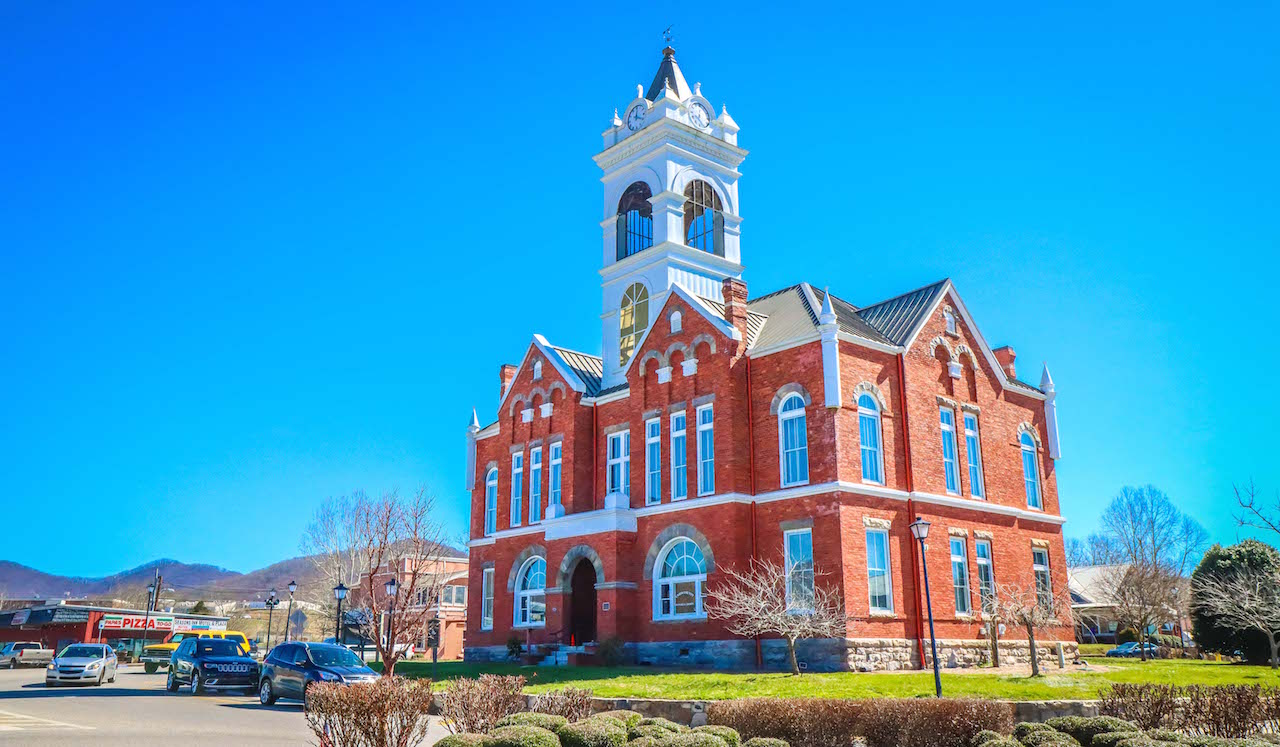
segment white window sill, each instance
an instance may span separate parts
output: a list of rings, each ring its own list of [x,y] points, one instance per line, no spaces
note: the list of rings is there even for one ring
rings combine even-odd
[[[807,479],[800,481],[788,482],[784,482],[781,484],[781,488],[790,488],[795,487],[804,486],[808,485],[810,481]]]
[[[872,480],[863,479],[861,482],[865,484],[877,486],[884,486],[885,482]]]
[[[653,622],[658,623],[670,623],[693,622],[705,622],[708,618],[705,613],[700,615],[668,616],[657,616],[653,618]]]
[[[540,623],[519,623],[513,624],[512,628],[525,630],[532,629],[540,629],[545,628],[545,621]]]
[[[869,616],[873,618],[896,618],[897,616],[893,610],[870,610]]]

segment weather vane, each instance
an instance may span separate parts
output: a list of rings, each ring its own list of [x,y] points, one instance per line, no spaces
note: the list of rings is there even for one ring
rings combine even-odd
[[[669,45],[672,41],[672,30],[673,26],[668,26],[663,32],[664,41]]]

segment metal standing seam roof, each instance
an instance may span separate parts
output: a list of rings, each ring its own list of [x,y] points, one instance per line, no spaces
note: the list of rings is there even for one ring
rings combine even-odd
[[[567,367],[575,373],[582,381],[586,390],[584,396],[599,396],[601,389],[601,383],[603,375],[603,363],[601,358],[569,349],[552,345],[550,346],[561,358]]]
[[[944,279],[937,282],[901,295],[858,310],[857,315],[895,345],[901,346],[906,344],[910,335],[921,319],[935,303],[948,281]]]
[[[758,312],[751,310],[748,302],[748,309],[747,322],[748,326],[747,335],[747,347],[753,346],[767,320],[767,316]],[[722,302],[699,296],[698,298],[715,311],[721,318],[725,318],[725,308]]]

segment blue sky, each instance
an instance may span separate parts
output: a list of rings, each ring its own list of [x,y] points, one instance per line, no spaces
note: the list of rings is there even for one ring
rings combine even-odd
[[[433,488],[443,520],[464,533],[463,432],[473,404],[487,420],[497,407],[497,365],[518,360],[534,331],[571,348],[599,351],[600,182],[592,160],[610,116],[648,82],[660,59],[661,30],[673,22],[682,70],[742,126],[742,255],[752,296],[805,279],[862,305],[950,275],[991,343],[1016,346],[1022,377],[1035,380],[1047,360],[1058,384],[1063,452],[1057,475],[1070,535],[1089,532],[1103,504],[1124,484],[1157,483],[1223,541],[1236,539],[1231,484],[1253,478],[1269,496],[1278,491],[1275,302],[1280,249],[1277,6],[1156,3],[811,6],[741,3],[723,12],[666,1],[622,6],[426,4],[216,4],[189,8],[80,2],[0,5],[0,441],[7,509],[30,517],[7,535],[0,557],[61,573],[99,575],[165,556],[246,571],[297,553],[301,530],[322,498],[355,490]],[[101,538],[100,546],[53,541],[62,526]],[[183,528],[209,525],[205,511],[227,511],[213,538]]]

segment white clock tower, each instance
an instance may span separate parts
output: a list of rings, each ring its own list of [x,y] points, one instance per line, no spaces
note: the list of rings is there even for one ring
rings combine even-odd
[[[603,133],[604,150],[593,158],[604,172],[603,269],[603,387],[625,383],[624,372],[638,342],[676,284],[692,294],[721,301],[723,279],[742,277],[739,230],[738,168],[748,152],[737,146],[738,127],[723,106],[718,117],[696,83],[692,91],[674,58],[674,50],[668,46],[648,91],[637,85],[637,97],[626,106],[621,120],[615,112],[610,128]]]

